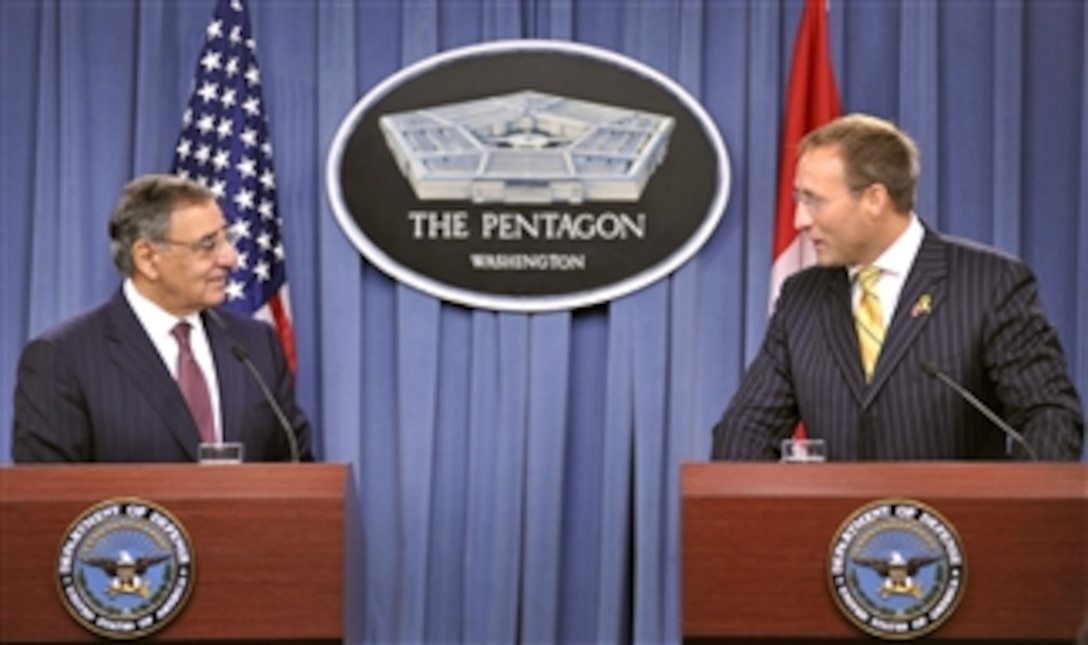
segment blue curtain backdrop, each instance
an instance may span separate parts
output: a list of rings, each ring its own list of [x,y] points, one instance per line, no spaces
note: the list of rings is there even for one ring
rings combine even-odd
[[[679,637],[677,464],[708,455],[711,428],[761,341],[765,325],[779,135],[787,70],[801,5],[799,0],[329,0],[264,0],[251,3],[276,160],[299,353],[299,397],[317,426],[323,459],[352,463],[367,529],[366,566],[347,574],[365,579],[366,597],[367,634],[375,642],[669,642]],[[467,44],[505,38],[550,38],[588,43],[629,55],[672,77],[703,103],[723,133],[733,161],[733,189],[721,227],[700,252],[674,274],[632,295],[590,309],[531,315],[476,311],[449,305],[397,284],[361,259],[338,227],[324,196],[324,158],[336,128],[355,101],[389,74],[430,54]],[[1037,271],[1045,308],[1059,330],[1080,392],[1088,392],[1088,17],[1082,0],[884,0],[876,3],[831,1],[831,46],[845,111],[866,111],[894,119],[916,136],[924,155],[919,214],[939,229],[990,243],[1025,258]],[[7,0],[0,4],[2,92],[0,99],[0,285],[0,463],[9,463],[11,395],[18,352],[28,338],[107,297],[118,281],[108,254],[105,223],[122,183],[136,174],[167,171],[213,0]]]

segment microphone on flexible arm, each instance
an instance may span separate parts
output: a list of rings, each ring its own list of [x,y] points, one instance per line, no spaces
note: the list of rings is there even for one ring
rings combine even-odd
[[[938,368],[931,362],[922,362],[921,367],[925,373],[950,387],[965,400],[981,413],[1009,437],[1022,447],[1032,461],[1038,461],[1037,454],[1024,437],[1001,418],[968,390]]]
[[[261,390],[263,397],[272,409],[275,416],[288,441],[292,463],[300,462],[298,442],[293,429],[282,409],[271,392],[267,384],[256,368],[245,349],[230,333],[225,322],[216,311],[209,308],[204,311],[227,336],[231,342],[230,351],[237,361],[246,367]]]

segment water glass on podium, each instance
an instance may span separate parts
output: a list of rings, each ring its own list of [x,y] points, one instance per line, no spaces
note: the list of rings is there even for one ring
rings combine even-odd
[[[824,439],[812,438],[790,438],[782,441],[780,463],[821,463],[826,461],[826,445]]]
[[[238,464],[243,463],[244,453],[244,447],[242,443],[238,442],[201,442],[198,447],[198,463],[205,465],[215,465]]]

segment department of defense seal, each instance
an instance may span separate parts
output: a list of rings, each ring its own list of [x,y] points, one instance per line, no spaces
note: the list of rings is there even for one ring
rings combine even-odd
[[[61,542],[58,558],[57,581],[61,602],[77,623],[97,635],[118,640],[128,640],[142,637],[165,626],[177,616],[186,603],[194,582],[194,550],[182,525],[165,509],[151,502],[134,498],[119,498],[102,502],[88,509],[73,522]]]
[[[828,565],[830,589],[835,602],[846,617],[863,631],[880,638],[895,640],[910,640],[932,632],[951,616],[963,594],[966,582],[965,555],[954,528],[934,509],[920,502],[906,499],[887,499],[873,502],[859,509],[845,520],[831,543]]]

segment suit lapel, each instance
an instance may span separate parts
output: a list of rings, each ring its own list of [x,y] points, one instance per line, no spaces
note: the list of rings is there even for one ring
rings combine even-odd
[[[219,398],[222,415],[222,428],[224,441],[241,441],[240,431],[243,413],[243,396],[246,376],[243,372],[243,368],[232,354],[231,348],[236,341],[226,331],[204,314],[202,317],[214,360],[219,390]],[[224,319],[226,325],[231,324]]]
[[[884,385],[905,354],[928,324],[931,317],[930,312],[938,308],[946,298],[946,281],[947,269],[945,243],[938,235],[928,229],[900,295],[893,319],[888,329],[867,395],[866,405],[872,400]]]
[[[109,355],[116,368],[125,373],[150,406],[157,411],[163,424],[185,453],[193,460],[197,459],[196,446],[199,441],[199,433],[181,393],[147,334],[119,289],[108,305],[108,317],[105,333],[109,346]]]
[[[861,367],[850,297],[850,286],[846,270],[842,269],[830,272],[830,279],[826,282],[822,302],[818,307],[824,337],[831,354],[852,394],[859,403],[864,399],[865,391],[864,376]]]

